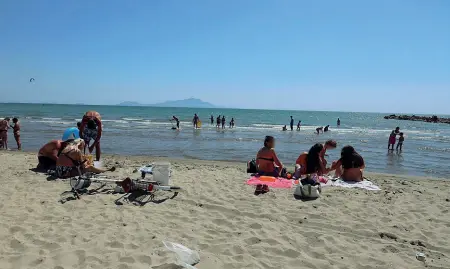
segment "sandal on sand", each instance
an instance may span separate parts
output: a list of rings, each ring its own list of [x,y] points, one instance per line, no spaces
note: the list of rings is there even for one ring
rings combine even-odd
[[[257,184],[256,187],[255,193],[253,194],[257,195],[262,194],[263,185],[259,184]]]
[[[262,192],[263,194],[269,192],[270,190],[268,186],[269,185],[264,184],[263,186],[262,184]]]

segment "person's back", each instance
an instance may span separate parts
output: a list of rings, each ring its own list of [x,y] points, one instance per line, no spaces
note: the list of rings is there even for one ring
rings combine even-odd
[[[342,167],[343,171],[341,177],[343,180],[350,181],[363,181],[362,171],[365,167],[365,163],[363,158],[350,146],[346,146],[342,149],[341,158],[337,161]]]
[[[275,143],[275,139],[270,136],[266,136],[264,143],[264,147],[259,150],[256,157],[256,162],[259,174],[262,174],[274,176],[278,176],[283,166],[276,154],[274,149]]]

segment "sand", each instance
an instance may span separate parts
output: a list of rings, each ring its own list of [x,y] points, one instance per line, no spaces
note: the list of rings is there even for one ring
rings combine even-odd
[[[167,192],[156,193],[155,201],[139,206],[123,200],[123,206],[114,203],[121,196],[104,191],[94,195],[84,195],[81,199],[60,203],[60,194],[69,189],[68,181],[46,181],[47,176],[29,170],[37,164],[35,154],[29,153],[0,151],[0,242],[0,268],[42,268],[51,269],[74,268],[139,268],[168,269],[177,268],[174,256],[163,247],[162,240],[180,243],[199,252],[202,261],[195,267],[202,269],[282,268],[286,269],[301,268],[450,268],[450,181],[381,174],[368,174],[369,178],[383,189],[379,192],[331,187],[326,189],[319,200],[305,202],[293,199],[293,190],[276,189],[264,195],[254,196],[254,187],[244,185],[246,179],[245,164],[191,160],[170,160],[174,170],[172,180],[174,185],[182,187],[184,191],[174,198]],[[112,177],[139,176],[134,170],[142,165],[159,159],[150,157],[105,156],[104,164],[118,166],[118,170],[107,175]],[[426,262],[418,261],[415,256],[418,251],[426,255]]]

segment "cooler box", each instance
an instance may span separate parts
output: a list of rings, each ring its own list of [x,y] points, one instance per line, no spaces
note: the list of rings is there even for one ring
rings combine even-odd
[[[171,182],[170,181],[170,166],[171,166],[169,162],[154,162],[153,165],[152,172],[153,176],[153,180],[159,183],[160,185],[165,186],[169,186]]]

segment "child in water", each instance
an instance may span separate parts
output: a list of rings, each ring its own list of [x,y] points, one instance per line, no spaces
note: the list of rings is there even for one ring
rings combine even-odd
[[[396,134],[394,130],[393,130],[390,135],[389,138],[388,146],[388,150],[390,150],[390,146],[392,146],[392,150],[394,150],[394,146],[396,142]]]
[[[398,143],[396,148],[398,151],[399,147],[401,152],[402,149],[402,147],[404,140],[404,135],[402,131],[399,135]]]

